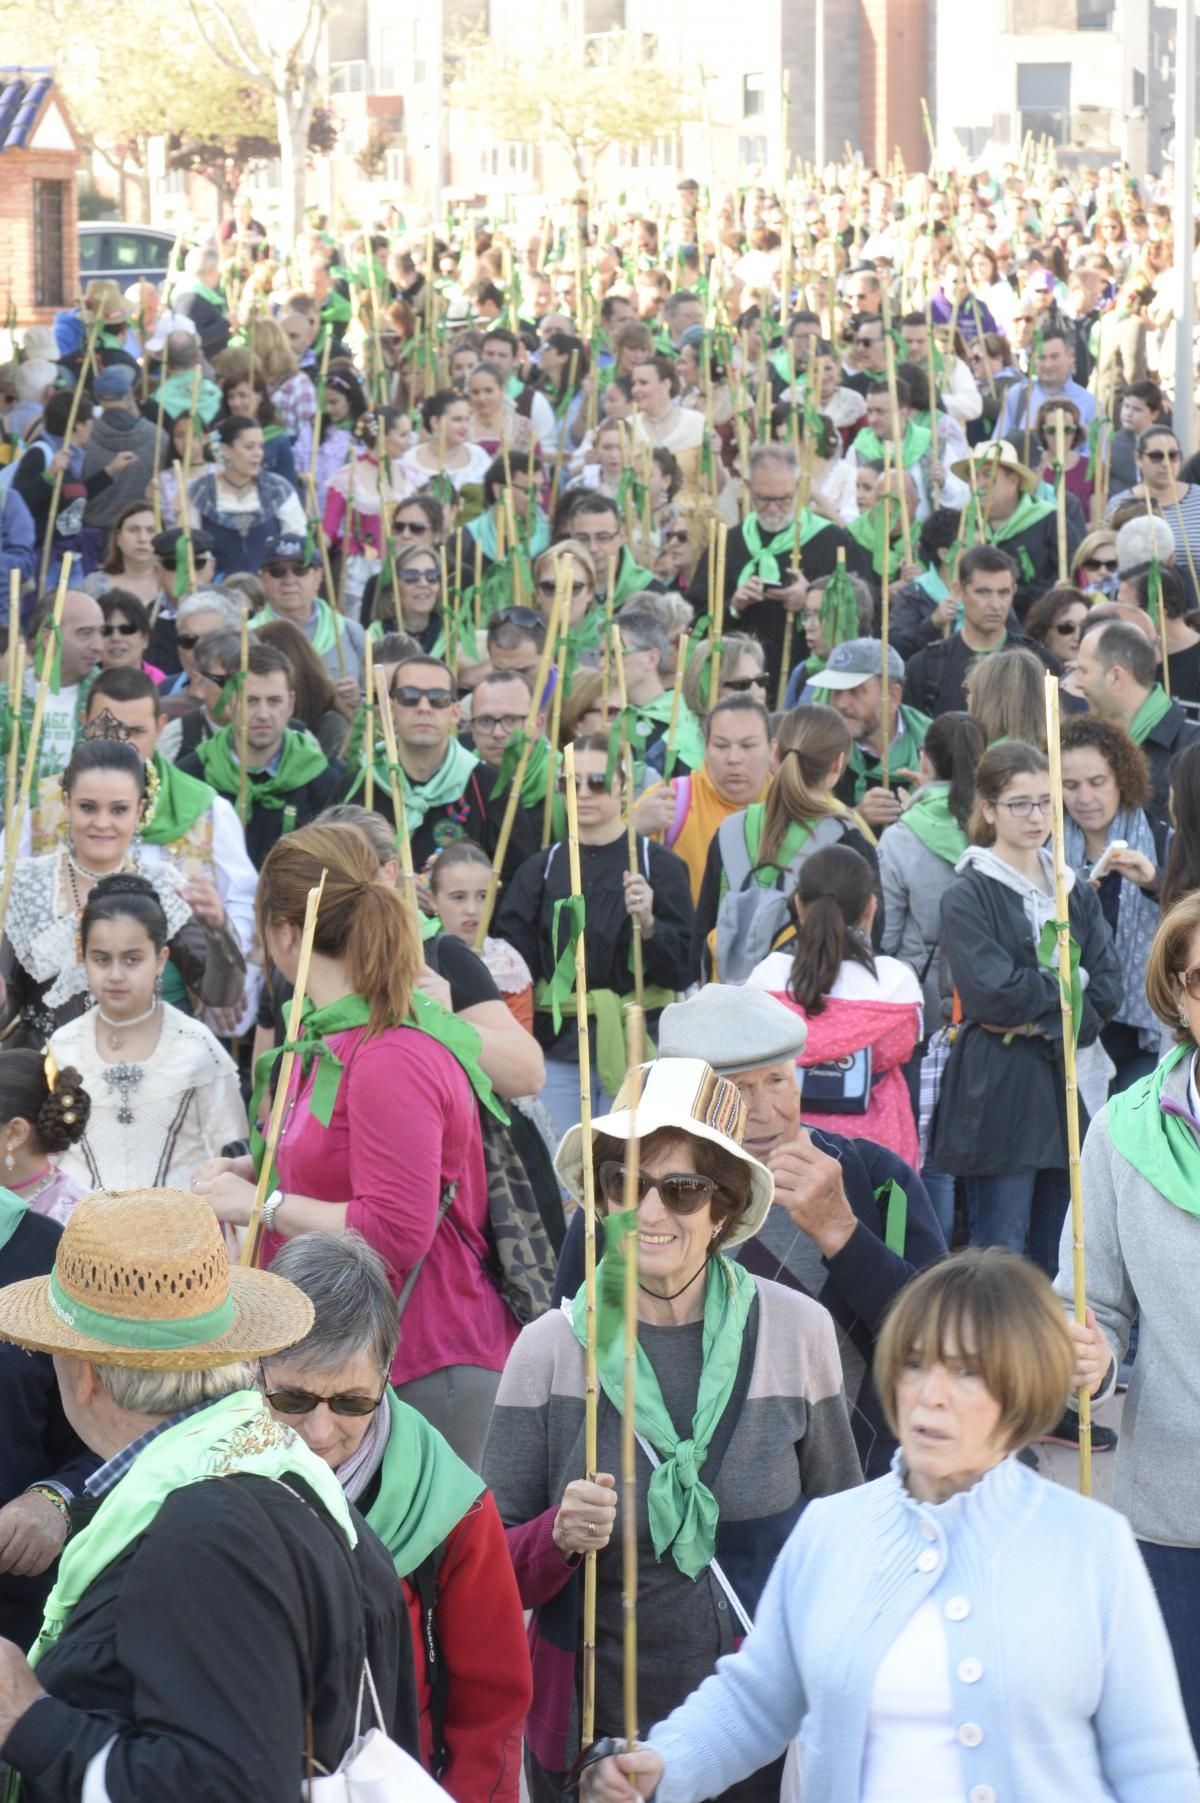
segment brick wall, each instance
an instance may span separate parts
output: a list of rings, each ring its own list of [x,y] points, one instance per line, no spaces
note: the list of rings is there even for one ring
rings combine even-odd
[[[78,294],[76,172],[80,161],[75,152],[12,150],[0,156],[0,314],[6,311],[11,297],[22,325],[51,323],[57,307],[35,307],[34,273],[33,182],[48,179],[65,183],[63,215],[64,305],[72,305]]]

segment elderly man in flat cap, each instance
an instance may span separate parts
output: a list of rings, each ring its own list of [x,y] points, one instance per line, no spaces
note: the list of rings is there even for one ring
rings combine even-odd
[[[388,1728],[414,1755],[419,1753],[411,1642],[390,1556],[346,1500],[334,1475],[294,1431],[275,1422],[253,1382],[258,1361],[303,1339],[313,1327],[313,1304],[293,1284],[266,1272],[230,1268],[221,1231],[207,1203],[178,1191],[148,1190],[84,1196],[63,1231],[51,1272],[0,1289],[0,1339],[52,1355],[65,1413],[84,1443],[104,1461],[70,1503],[70,1528],[39,1637],[29,1655],[0,1639],[0,1788],[8,1803],[147,1803],[252,1798],[258,1803],[295,1803],[313,1770],[335,1768],[354,1737],[364,1660],[368,1657]],[[334,1397],[338,1410],[364,1412],[377,1398]]]
[[[658,1043],[659,1056],[702,1058],[738,1086],[747,1110],[745,1145],[775,1176],[774,1204],[758,1233],[738,1247],[735,1256],[754,1273],[808,1293],[829,1310],[838,1329],[846,1398],[859,1457],[868,1480],[886,1471],[896,1444],[885,1422],[871,1375],[875,1339],[892,1299],[918,1271],[946,1254],[946,1245],[925,1188],[912,1168],[884,1146],[802,1126],[799,1057],[807,1040],[804,1021],[767,992],[711,983],[689,999],[662,1010]],[[560,1255],[558,1290],[572,1295],[582,1281],[582,1216],[576,1212]]]

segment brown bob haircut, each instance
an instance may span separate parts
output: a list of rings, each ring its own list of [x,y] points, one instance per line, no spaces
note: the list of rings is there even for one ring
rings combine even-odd
[[[1145,974],[1145,992],[1151,1008],[1160,1021],[1171,1030],[1177,1043],[1185,1045],[1192,1043],[1192,1032],[1181,1020],[1183,1003],[1180,982],[1188,967],[1189,950],[1200,927],[1200,891],[1191,891],[1173,904],[1160,923],[1148,955]]]
[[[1062,1306],[1046,1276],[1031,1262],[999,1247],[964,1249],[924,1271],[899,1293],[886,1319],[874,1353],[874,1377],[889,1427],[898,1435],[896,1397],[903,1366],[914,1355],[925,1365],[965,1357],[976,1366],[988,1391],[1000,1408],[1000,1427],[1010,1450],[1030,1443],[1060,1420],[1071,1385],[1075,1357]]]
[[[697,1169],[715,1183],[710,1205],[713,1224],[718,1230],[709,1243],[708,1255],[713,1257],[737,1221],[741,1218],[750,1202],[752,1181],[749,1165],[725,1148],[680,1129],[666,1127],[647,1135],[639,1143],[639,1156],[643,1160],[672,1146],[686,1143],[694,1150]],[[604,1162],[625,1163],[629,1147],[627,1140],[594,1132],[592,1150],[598,1207],[603,1207],[599,1175]]]

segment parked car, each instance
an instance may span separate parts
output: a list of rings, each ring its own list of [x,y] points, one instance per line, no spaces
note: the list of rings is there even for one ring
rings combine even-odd
[[[97,221],[78,224],[79,272],[81,285],[100,279],[115,280],[123,289],[142,279],[159,286],[166,277],[175,240],[170,233],[150,227],[116,221]]]

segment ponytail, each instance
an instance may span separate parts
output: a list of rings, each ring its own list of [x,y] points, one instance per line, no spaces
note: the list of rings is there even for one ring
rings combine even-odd
[[[835,799],[825,785],[839,757],[848,757],[853,743],[844,722],[832,708],[817,704],[798,705],[783,716],[776,738],[777,769],[765,806],[758,856],[760,864],[774,863],[791,824],[848,813],[843,804]]]
[[[403,1022],[410,1013],[412,991],[422,963],[422,946],[400,894],[380,880],[378,859],[365,834],[356,825],[309,826],[279,838],[263,863],[257,895],[257,927],[264,948],[269,924],[286,922],[302,929],[308,893],[326,877],[312,946],[315,952],[344,962],[348,991],[370,1001],[369,1038]]]
[[[815,853],[803,862],[793,901],[797,917],[795,949],[787,994],[809,1015],[820,1015],[843,962],[857,962],[874,977],[876,968],[871,949],[859,926],[874,893],[872,869],[861,855],[848,846],[832,846]]]
[[[977,718],[965,712],[950,712],[936,717],[929,726],[923,748],[937,779],[949,783],[948,805],[951,816],[965,832],[968,828],[975,799],[975,772],[986,748],[985,731]]]

